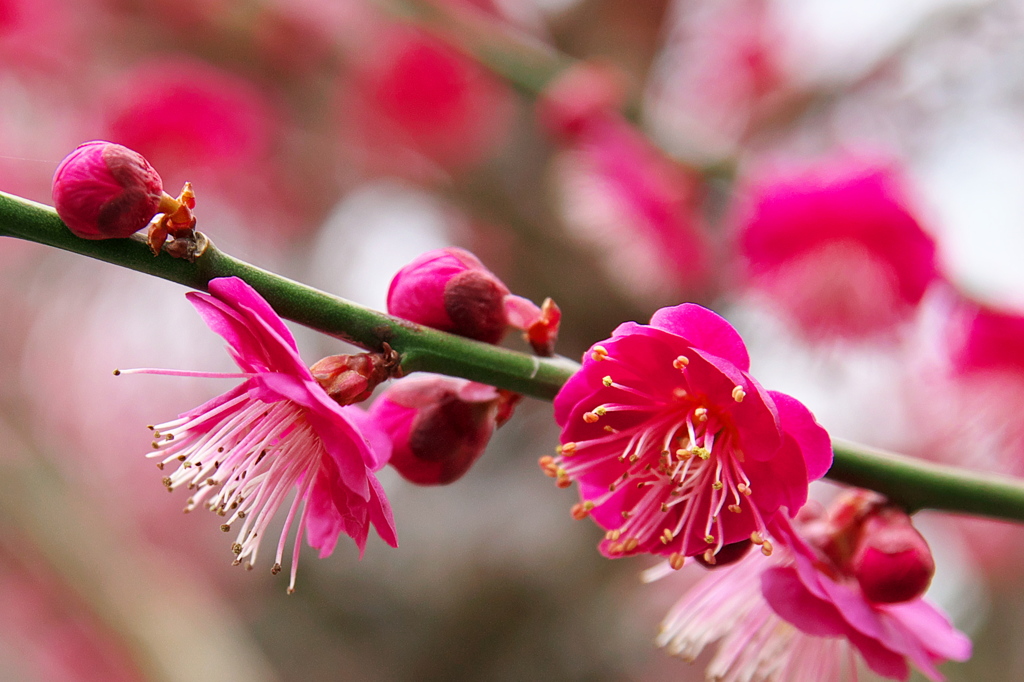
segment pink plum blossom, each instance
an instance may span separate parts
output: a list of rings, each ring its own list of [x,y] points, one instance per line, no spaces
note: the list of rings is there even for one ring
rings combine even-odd
[[[823,546],[828,537],[822,534],[821,510],[810,506],[801,511],[795,522],[780,514],[769,524],[772,538],[776,540],[776,550],[767,561],[751,554],[735,565],[713,571],[672,608],[664,622],[658,644],[691,661],[707,646],[718,640],[718,650],[707,670],[709,677],[725,682],[781,680],[831,680],[856,679],[855,650],[872,671],[888,678],[907,680],[911,663],[932,680],[944,680],[935,665],[947,660],[967,660],[972,647],[967,637],[955,629],[941,611],[919,596],[900,603],[877,603],[868,598],[845,566],[835,563]]]
[[[511,417],[518,395],[486,385],[446,376],[425,374],[407,377],[391,385],[371,406],[370,415],[392,439],[393,451],[389,463],[408,481],[421,485],[442,485],[454,482],[465,474],[483,452],[495,429]]]
[[[891,167],[845,159],[831,161],[803,171],[765,172],[748,184],[738,215],[740,249],[746,261],[748,284],[771,301],[771,305],[808,337],[850,336],[864,337],[889,331],[915,311],[929,285],[938,279],[935,241],[923,228],[910,205],[899,175]]]
[[[770,555],[771,545],[765,538],[767,525],[783,505],[796,510],[806,501],[808,482],[822,476],[831,464],[830,438],[804,406],[789,395],[765,390],[748,374],[749,358],[742,339],[729,323],[711,311],[693,303],[657,310],[648,326],[630,322],[618,326],[611,338],[594,345],[585,355],[582,368],[566,384],[555,399],[555,417],[562,430],[558,457],[542,459],[542,467],[564,487],[577,480],[582,500],[574,509],[574,517],[590,516],[608,532],[599,549],[608,556],[648,553],[670,555],[677,565],[684,556],[702,555],[709,564],[728,545],[753,538]]]
[[[154,427],[154,452],[148,456],[159,458],[158,468],[179,462],[179,468],[163,481],[169,490],[187,486],[191,494],[185,511],[204,505],[225,519],[221,528],[227,532],[240,525],[232,548],[238,565],[244,560],[251,568],[273,517],[291,492],[295,492],[276,551],[273,573],[279,572],[291,525],[297,521],[298,530],[292,553],[290,591],[294,588],[301,535],[325,557],[332,553],[341,532],[351,536],[362,554],[371,524],[389,545],[398,546],[391,509],[374,472],[385,465],[390,455],[390,442],[360,408],[340,406],[325,393],[300,358],[292,334],[265,301],[238,277],[212,279],[207,293],[191,293],[187,296],[211,329],[225,338],[229,352],[242,371],[238,375],[166,370],[128,370],[168,375],[245,378],[242,384],[180,417]]]

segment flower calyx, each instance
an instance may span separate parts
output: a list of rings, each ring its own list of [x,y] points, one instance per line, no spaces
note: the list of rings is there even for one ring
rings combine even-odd
[[[362,353],[353,355],[344,354],[325,357],[310,367],[312,375],[329,396],[340,405],[350,405],[367,399],[378,385],[389,379],[402,376],[399,353],[384,342],[382,351]]]

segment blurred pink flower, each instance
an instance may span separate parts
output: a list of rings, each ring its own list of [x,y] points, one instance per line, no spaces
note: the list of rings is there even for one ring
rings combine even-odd
[[[511,96],[507,88],[473,60],[426,33],[390,27],[360,56],[344,106],[345,135],[351,144],[363,150],[370,169],[403,175],[427,175],[436,166],[449,171],[457,171],[478,163],[504,140],[511,120]]]
[[[861,337],[888,332],[914,312],[928,286],[939,277],[934,239],[923,229],[911,209],[897,173],[889,167],[850,160],[833,160],[802,172],[767,173],[749,183],[738,216],[740,248],[746,262],[749,284],[764,295],[771,305],[808,337],[850,336]]]
[[[192,492],[185,511],[203,504],[226,519],[222,529],[230,531],[232,524],[242,523],[233,547],[237,564],[246,559],[251,567],[272,518],[294,488],[296,493],[280,536],[273,573],[279,572],[289,529],[298,516],[298,531],[292,554],[290,592],[294,587],[301,536],[306,530],[308,543],[326,557],[332,553],[341,531],[353,538],[362,554],[371,524],[388,544],[398,546],[390,506],[374,474],[390,457],[390,441],[358,407],[339,407],[318,384],[299,356],[291,333],[266,302],[246,283],[234,277],[211,280],[208,293],[188,293],[188,297],[210,328],[222,336],[242,373],[230,375],[168,370],[132,370],[128,371],[183,376],[235,377],[246,379],[241,385],[170,422],[154,426],[154,457],[160,457],[159,468],[180,461],[180,467],[163,481],[169,490],[184,486]]]
[[[196,181],[196,174],[213,171],[213,176],[228,180],[231,173],[243,176],[256,172],[267,159],[279,126],[273,107],[264,94],[252,82],[206,63],[188,58],[169,58],[146,63],[125,74],[118,74],[115,88],[105,102],[109,138],[139,151],[161,170],[169,184],[175,185],[188,180]]]
[[[464,475],[484,451],[495,429],[509,419],[520,396],[490,386],[446,376],[426,374],[407,377],[393,384],[374,402],[369,411],[371,416],[392,439],[393,451],[389,463],[407,480],[420,485],[442,485],[454,482]]]
[[[874,672],[886,677],[907,680],[911,663],[932,680],[943,680],[935,665],[947,660],[967,660],[972,646],[967,637],[955,629],[941,611],[920,597],[897,604],[871,602],[850,574],[822,550],[818,512],[806,507],[794,522],[779,514],[769,525],[777,550],[768,561],[750,555],[735,565],[715,570],[673,607],[663,624],[658,644],[691,661],[708,645],[719,640],[719,648],[708,669],[708,676],[727,682],[774,680],[833,680],[856,679],[855,663],[850,656],[854,648]]]
[[[627,322],[586,353],[582,369],[569,380],[555,399],[555,418],[563,429],[558,458],[544,458],[541,466],[563,486],[579,481],[582,503],[573,509],[576,517],[588,515],[609,532],[599,548],[607,556],[642,553],[672,555],[675,564],[684,556],[702,555],[709,564],[726,545],[753,538],[761,544],[767,525],[782,505],[797,510],[806,500],[808,482],[821,477],[833,461],[829,437],[800,402],[785,394],[765,391],[748,373],[749,359],[744,343],[732,326],[713,312],[691,303],[656,311],[649,326]],[[761,551],[771,553],[771,545],[765,542]]]
[[[95,8],[81,12],[75,5],[55,0],[0,0],[0,68],[24,71],[50,71],[66,77],[68,71],[82,65],[85,54],[82,29],[91,28],[98,18]]]
[[[716,157],[727,154],[755,128],[762,113],[786,86],[789,79],[783,66],[784,54],[790,41],[780,20],[774,14],[771,0],[722,0],[714,3],[675,3],[666,23],[668,38],[654,67],[646,110],[650,121],[669,146],[698,157]]]
[[[568,227],[583,241],[596,245],[608,275],[620,280],[626,292],[650,298],[676,298],[680,291],[695,291],[706,285],[710,274],[710,257],[707,237],[697,206],[698,186],[694,178],[665,157],[618,115],[599,116],[587,110],[588,104],[584,101],[576,122],[571,111],[545,115],[558,120],[551,124],[575,133],[566,139],[565,149],[557,159],[556,171],[560,187],[562,211]]]

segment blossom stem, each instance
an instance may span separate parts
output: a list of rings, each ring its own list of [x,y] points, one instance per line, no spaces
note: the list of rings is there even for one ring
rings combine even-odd
[[[259,268],[222,253],[211,242],[194,263],[164,254],[154,257],[140,234],[127,239],[87,240],[72,235],[51,207],[0,192],[0,236],[20,238],[83,255],[206,291],[210,279],[237,275],[259,292],[281,316],[370,350],[382,350],[385,342],[400,353],[403,372],[428,371],[457,376],[550,401],[580,365],[563,357],[541,358],[429,329],[364,307]],[[1024,521],[1024,481],[937,465],[838,440],[833,442],[835,461],[827,476],[836,481],[879,491],[911,512],[926,508]]]
[[[454,375],[549,401],[578,367],[576,363],[564,358],[542,358],[447,334],[381,313],[264,270],[223,253],[210,243],[194,263],[164,254],[154,257],[140,234],[126,239],[87,240],[76,237],[68,230],[52,208],[0,191],[0,236],[16,237],[84,255],[205,291],[210,280],[218,277],[237,276],[255,288],[281,316],[372,351],[381,351],[385,342],[400,353],[402,372],[428,371]]]

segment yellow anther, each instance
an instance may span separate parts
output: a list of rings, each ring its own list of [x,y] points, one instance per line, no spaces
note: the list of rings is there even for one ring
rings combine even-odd
[[[617,430],[613,428],[613,427],[609,425],[605,425],[603,428],[604,431],[610,433],[617,433]]]
[[[607,349],[599,345],[595,345],[592,350],[591,355],[592,359],[596,361],[601,361],[608,357],[608,353]]]
[[[715,539],[713,535],[709,534],[705,536],[704,541],[708,544],[713,544],[715,543]]]
[[[682,399],[687,397],[688,393],[684,388],[680,387],[675,387],[672,392],[673,396],[677,399]]]
[[[670,528],[665,528],[661,536],[661,541],[666,544],[670,543],[674,539],[674,535]]]
[[[586,518],[594,507],[594,503],[590,501],[586,501],[575,505],[571,508],[571,515],[574,519],[579,520]]]
[[[679,355],[672,363],[674,368],[679,370],[683,370],[689,363],[689,359],[683,355]]]
[[[576,453],[577,447],[577,443],[573,442],[568,442],[556,447],[556,451],[565,456],[570,456]]]
[[[666,503],[661,503],[660,507],[660,511],[663,512],[667,512],[669,509],[669,505]]]
[[[693,456],[693,452],[689,450],[680,448],[681,449],[677,449],[675,453],[677,457],[683,460],[689,459]]]
[[[729,505],[727,508],[729,512],[736,513],[741,513],[741,510],[742,511],[740,506],[735,504],[733,505]]]
[[[617,541],[621,536],[621,531],[622,530],[618,529],[608,531],[605,535],[605,538],[610,541]]]
[[[692,450],[700,459],[704,460],[708,460],[710,457],[710,451],[703,447],[697,447]]]
[[[639,544],[639,540],[635,536],[630,538],[625,541],[623,550],[624,549],[625,552],[629,552],[633,551],[637,548]]]
[[[699,407],[694,410],[694,415],[698,421],[702,422],[706,422],[708,418],[707,414],[708,410],[703,407]]]
[[[602,417],[606,415],[607,413],[607,408],[603,406],[599,406],[593,411],[598,417]]]
[[[752,531],[750,538],[752,543],[757,545],[761,545],[766,541],[762,535],[759,531]]]
[[[585,412],[583,415],[583,419],[586,423],[591,424],[596,423],[599,419],[599,415],[594,412]]]
[[[737,403],[742,402],[746,395],[746,394],[742,387],[737,385],[732,391],[732,397]]]
[[[746,496],[751,495],[751,489],[747,484],[741,483],[737,485],[737,490],[742,494]]]
[[[764,556],[771,556],[773,551],[773,547],[769,540],[765,540],[761,546],[761,551]]]
[[[723,482],[719,481],[715,481],[714,483],[713,481],[712,488],[715,490],[722,490],[724,486]]]
[[[607,376],[603,377],[602,382],[605,387],[610,387],[614,384],[612,377],[610,376]]]
[[[681,569],[685,562],[685,558],[682,554],[678,553],[672,553],[669,558],[669,564],[672,569],[677,570]]]
[[[716,564],[716,559],[714,551],[711,549],[707,549],[703,554],[703,559],[707,564],[712,566]]]

